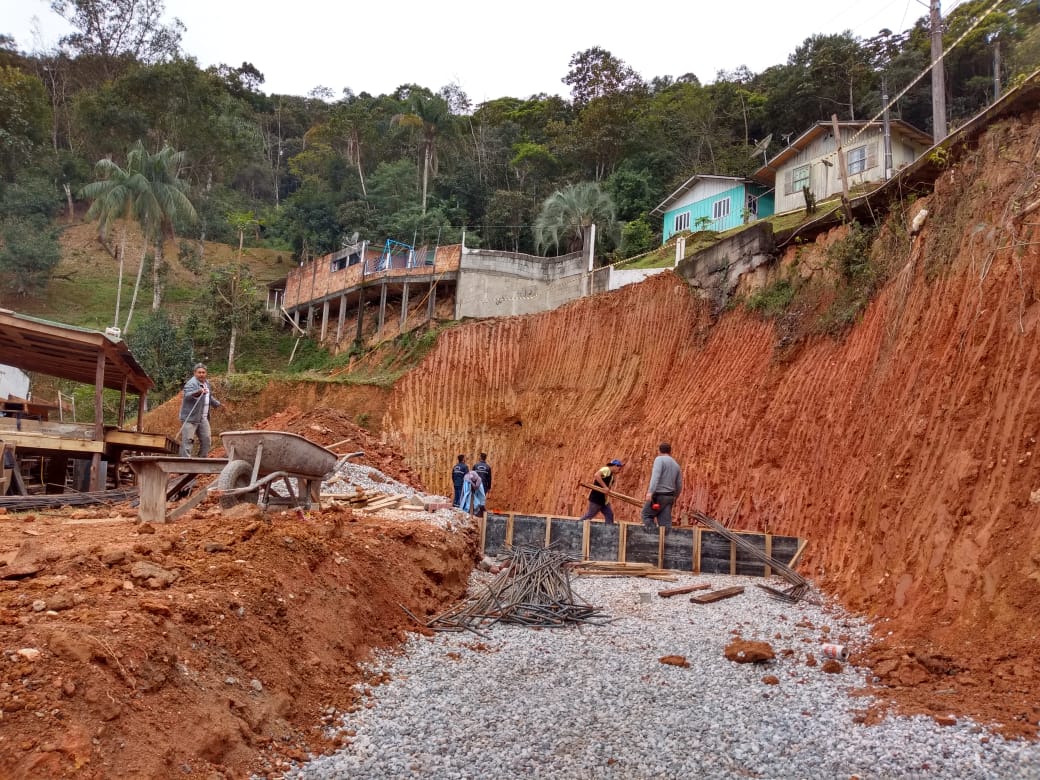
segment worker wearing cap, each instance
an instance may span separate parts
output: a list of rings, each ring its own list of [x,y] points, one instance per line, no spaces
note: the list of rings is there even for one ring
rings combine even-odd
[[[610,461],[604,466],[598,469],[593,479],[594,488],[590,492],[588,500],[588,506],[584,514],[578,521],[590,519],[601,512],[607,524],[614,524],[613,508],[609,503],[609,495],[607,494],[618,470],[624,465],[622,461],[615,459]]]

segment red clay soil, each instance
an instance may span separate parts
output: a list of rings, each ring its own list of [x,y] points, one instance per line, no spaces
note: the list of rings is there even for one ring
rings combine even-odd
[[[736,527],[804,537],[810,543],[799,570],[851,608],[877,619],[877,644],[852,659],[873,665],[879,694],[905,711],[976,717],[1011,735],[1036,736],[1040,705],[1040,476],[1037,465],[1040,430],[1040,210],[1040,113],[995,124],[972,148],[959,148],[931,194],[890,215],[871,251],[872,264],[889,269],[888,281],[850,329],[842,331],[820,316],[829,302],[823,292],[809,309],[768,321],[738,305],[719,316],[673,272],[540,315],[474,323],[445,332],[419,369],[397,382],[388,404],[383,431],[434,491],[446,492],[455,453],[485,451],[495,471],[492,508],[578,515],[587,493],[576,484],[613,457],[625,461],[615,488],[632,496],[644,493],[658,441],[669,440],[683,468],[687,487],[677,505],[680,514],[699,509]],[[799,285],[834,280],[836,263],[825,251],[848,234],[839,227],[806,245],[790,245],[762,285],[783,273]],[[922,207],[930,212],[919,235],[911,236],[907,226]],[[623,519],[634,519],[635,508],[619,507]]]
[[[241,504],[228,511],[208,502],[176,523],[142,527],[130,505],[0,515],[0,778],[245,778],[254,772],[277,775],[291,761],[332,747],[320,730],[332,712],[361,706],[350,686],[364,679],[360,666],[372,648],[393,648],[416,626],[400,605],[419,615],[435,613],[462,595],[477,552],[474,532],[445,532],[428,523],[355,515],[347,508],[261,514],[257,506]],[[342,452],[365,449],[364,462],[401,481],[413,476],[397,455],[334,410],[305,414],[291,409],[251,427],[292,430],[325,445],[349,439]]]

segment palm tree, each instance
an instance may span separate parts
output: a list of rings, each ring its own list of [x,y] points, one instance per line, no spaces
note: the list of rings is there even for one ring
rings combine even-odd
[[[141,187],[135,202],[135,213],[147,238],[154,241],[155,250],[153,266],[153,292],[152,311],[160,309],[162,298],[162,273],[164,266],[163,244],[166,239],[174,237],[174,219],[183,219],[193,223],[197,218],[197,213],[187,194],[188,184],[179,178],[180,172],[188,157],[184,151],[176,151],[166,144],[157,154],[150,154],[138,140],[129,154],[141,158],[140,169],[146,185]]]
[[[127,235],[127,221],[133,217],[134,191],[133,173],[129,168],[123,169],[108,158],[98,161],[94,169],[100,179],[83,187],[80,192],[80,197],[93,200],[86,214],[87,219],[99,219],[99,236],[103,242],[113,221],[122,219],[119,246],[117,251],[118,273],[117,294],[113,326],[118,328]]]
[[[534,229],[536,245],[539,252],[544,252],[552,244],[559,253],[561,243],[566,244],[568,253],[584,249],[591,226],[596,224],[609,231],[615,227],[616,211],[612,197],[595,182],[580,182],[556,191],[543,202],[541,211],[535,222]]]
[[[155,251],[153,266],[153,311],[161,306],[161,276],[164,240],[173,235],[173,220],[180,217],[192,222],[197,218],[196,211],[185,193],[188,185],[177,177],[187,155],[166,146],[156,154],[150,154],[138,140],[129,148],[125,170],[108,159],[100,160],[94,168],[103,178],[84,187],[81,192],[84,197],[94,198],[87,217],[99,217],[102,235],[115,218],[133,218],[140,225],[144,238],[142,255],[123,332],[129,329],[150,244],[154,244]],[[120,283],[122,278],[123,262],[120,256]],[[118,323],[119,296],[117,292],[117,319]]]
[[[421,135],[419,150],[423,160],[422,197],[422,215],[426,213],[428,182],[430,175],[436,176],[438,167],[437,150],[438,139],[451,130],[453,120],[448,102],[442,96],[425,94],[413,90],[408,99],[409,113],[397,114],[391,118],[391,123],[420,129]]]

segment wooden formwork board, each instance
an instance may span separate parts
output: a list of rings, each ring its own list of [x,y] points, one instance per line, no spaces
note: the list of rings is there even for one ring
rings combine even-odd
[[[523,513],[492,513],[480,520],[481,549],[488,555],[496,555],[503,546],[554,544],[557,548],[581,560],[616,561],[622,563],[647,563],[663,569],[701,573],[719,573],[769,577],[773,569],[717,532],[699,526],[645,529],[640,523],[607,524],[600,520],[579,521],[575,518]],[[750,532],[734,531],[751,544],[782,563],[795,562],[805,548],[806,542],[798,538]]]

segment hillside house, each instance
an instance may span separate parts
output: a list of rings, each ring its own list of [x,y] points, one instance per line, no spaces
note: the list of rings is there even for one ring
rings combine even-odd
[[[842,183],[832,122],[817,123],[751,175],[754,180],[773,189],[775,214],[793,211],[806,207],[802,189],[807,186],[817,202],[842,193]],[[838,123],[841,150],[844,155],[848,173],[848,186],[850,190],[860,185],[885,182],[893,174],[920,157],[932,144],[931,136],[901,120],[894,120],[890,123],[892,160],[890,171],[885,172],[883,123],[877,122],[843,121]]]
[[[721,232],[772,215],[773,211],[773,197],[767,186],[743,177],[708,175],[694,175],[649,213],[663,218],[662,233],[662,243],[666,243],[673,235],[685,231],[708,229]]]

